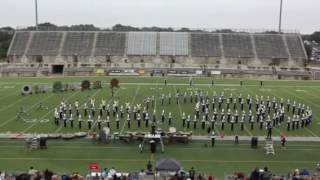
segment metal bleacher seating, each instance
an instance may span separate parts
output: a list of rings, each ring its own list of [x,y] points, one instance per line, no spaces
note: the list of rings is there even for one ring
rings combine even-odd
[[[251,38],[249,34],[223,34],[223,41],[224,51],[225,57],[232,57],[249,58],[254,57],[253,48],[251,41]]]
[[[285,36],[288,46],[289,50],[290,50],[290,55],[291,53],[292,58],[306,58],[304,53],[301,41],[299,37],[300,36],[292,35],[289,35]]]
[[[27,46],[30,35],[30,32],[16,32],[15,36],[12,42],[11,47],[9,50],[8,55],[24,55],[25,50]]]
[[[88,31],[16,31],[8,52],[8,56],[35,56],[39,55],[44,56],[83,56],[87,57],[94,56],[121,56],[125,55],[134,56],[186,56],[190,55],[194,57],[214,57],[237,58],[253,58],[257,57],[261,59],[287,59],[291,57],[294,59],[306,58],[303,45],[299,35],[291,34],[260,34],[238,33],[182,32],[114,32],[100,31],[96,32]]]
[[[93,49],[94,37],[94,33],[92,32],[68,32],[64,43],[61,55],[65,55],[68,56],[72,55],[89,56],[91,55],[92,47]]]
[[[220,43],[218,34],[200,33],[191,33],[191,55],[195,57],[220,57],[221,55]]]
[[[99,32],[97,36],[94,56],[100,56],[113,55],[122,56],[125,52],[125,47],[126,37],[125,33],[103,32]]]
[[[177,55],[184,56],[188,55],[188,33],[184,32],[160,32],[160,55]]]
[[[128,33],[127,44],[127,54],[130,55],[156,55],[157,43],[157,34],[154,32],[130,32]]]
[[[288,54],[283,40],[282,35],[268,34],[256,34],[258,35],[254,35],[254,37],[256,48],[257,54],[259,58],[277,58],[286,59],[288,58]]]
[[[38,33],[34,33],[33,37],[27,52],[26,54],[29,55],[39,55],[54,56],[58,55],[59,50],[61,41],[62,39],[63,33],[59,32],[36,32]]]

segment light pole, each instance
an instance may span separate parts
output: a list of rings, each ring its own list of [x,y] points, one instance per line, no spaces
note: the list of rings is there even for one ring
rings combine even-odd
[[[35,15],[36,27],[36,31],[38,31],[38,7],[37,0],[35,0]]]
[[[282,31],[282,26],[281,28],[282,24],[282,12],[283,0],[280,0],[280,8],[279,21],[279,33],[283,32]]]

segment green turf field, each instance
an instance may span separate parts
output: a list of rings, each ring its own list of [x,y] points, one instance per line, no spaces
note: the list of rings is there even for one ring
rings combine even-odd
[[[260,81],[248,80],[243,80],[243,86],[239,87],[239,80],[226,80],[214,79],[215,86],[211,86],[211,78],[193,78],[194,85],[189,88],[189,78],[166,78],[169,86],[164,86],[164,77],[117,77],[120,82],[120,87],[116,92],[116,97],[112,99],[109,86],[110,79],[115,77],[56,77],[54,78],[0,78],[0,132],[31,133],[63,133],[80,131],[76,128],[70,128],[56,127],[53,123],[53,110],[63,98],[71,102],[79,100],[81,106],[88,96],[96,98],[96,105],[103,98],[110,102],[114,99],[118,99],[121,105],[128,101],[132,104],[142,103],[142,99],[146,96],[166,94],[171,93],[173,97],[178,88],[180,92],[196,90],[208,91],[210,95],[223,92],[227,98],[231,92],[236,97],[240,92],[244,98],[249,94],[255,98],[255,95],[281,98],[294,100],[298,103],[302,103],[309,106],[313,111],[313,121],[311,126],[294,131],[287,132],[285,125],[279,126],[273,131],[274,137],[282,134],[293,136],[316,137],[320,136],[319,123],[320,114],[318,110],[320,106],[320,81],[265,81],[264,86],[260,88]],[[248,172],[255,166],[272,166],[272,171],[284,173],[295,168],[308,168],[313,170],[316,163],[320,158],[318,151],[320,147],[319,143],[303,142],[289,142],[287,150],[282,150],[276,144],[276,156],[266,156],[261,144],[258,150],[249,149],[249,142],[242,142],[237,147],[231,142],[217,142],[216,148],[204,148],[205,142],[193,142],[187,145],[166,145],[166,150],[164,154],[158,153],[152,158],[148,152],[140,154],[137,149],[138,144],[119,144],[99,145],[89,141],[58,141],[48,142],[49,150],[39,150],[31,152],[27,152],[24,147],[24,142],[4,140],[0,145],[0,169],[23,170],[32,165],[36,167],[47,167],[60,172],[79,170],[85,173],[88,162],[95,161],[102,163],[107,167],[113,166],[122,170],[138,170],[145,167],[147,161],[151,158],[155,160],[164,157],[173,157],[181,161],[182,165],[187,169],[194,165],[199,170],[221,177],[226,173],[230,173],[237,169]],[[44,94],[25,96],[20,96],[20,90],[23,84],[30,84],[34,85],[44,83],[50,86],[56,81],[69,82],[80,82],[86,79],[91,81],[100,80],[104,82],[104,88],[99,90],[67,92],[56,94],[49,92]],[[173,124],[178,130],[193,131],[193,135],[205,135],[207,131],[199,129],[182,129],[181,116],[182,112],[193,114],[194,106],[189,103],[176,105],[174,97],[172,105],[161,106],[158,97],[155,108],[159,119],[162,109],[173,114]],[[235,126],[235,131],[231,132],[228,125],[223,133],[227,135],[243,135],[247,136],[258,135],[265,135],[266,131],[260,131],[256,126],[255,130],[250,130],[248,123],[244,131],[240,131],[238,125]],[[29,113],[25,121],[17,121],[16,113],[21,105]],[[123,132],[128,130],[122,119],[119,131],[115,129],[115,123],[112,123],[112,132]],[[49,110],[36,110],[40,102],[49,107]],[[163,130],[168,130],[168,124],[158,124]],[[138,130],[137,125],[133,123],[130,131]],[[140,131],[150,131],[141,127]],[[221,133],[219,126],[215,131]],[[90,131],[86,127],[82,131]]]
[[[179,106],[175,102],[174,95],[178,88],[182,92],[194,90],[201,90],[204,92],[208,92],[210,96],[215,92],[220,93],[223,91],[227,98],[231,92],[236,97],[240,92],[245,99],[248,93],[255,98],[256,95],[275,97],[279,99],[284,97],[285,103],[287,98],[298,103],[302,103],[310,107],[313,111],[313,123],[311,127],[288,132],[285,131],[285,125],[275,128],[274,135],[278,135],[282,132],[288,136],[319,136],[320,132],[318,122],[320,114],[317,110],[320,106],[320,82],[316,81],[268,81],[264,82],[264,86],[260,89],[260,81],[243,81],[244,86],[239,87],[239,80],[215,80],[215,86],[211,87],[211,79],[207,78],[193,78],[195,86],[189,88],[189,78],[167,78],[168,82],[168,86],[164,86],[164,78],[154,77],[119,77],[120,83],[120,88],[115,93],[116,98],[123,105],[127,102],[134,104],[141,104],[144,97],[153,95],[157,96],[155,109],[159,120],[163,108],[166,113],[172,112],[173,118],[173,125],[179,130],[184,130],[188,131],[188,129],[182,129],[181,114],[184,112],[191,115],[191,120],[193,120],[194,104],[188,103],[184,104],[181,99]],[[46,133],[53,132],[58,133],[79,131],[77,128],[72,129],[68,128],[56,127],[53,123],[53,110],[64,97],[66,101],[74,103],[75,100],[79,100],[81,106],[86,101],[88,96],[96,98],[96,108],[103,97],[109,103],[113,102],[109,87],[110,77],[85,78],[81,77],[66,77],[64,78],[4,78],[0,79],[0,114],[0,132]],[[55,81],[70,82],[80,82],[85,79],[90,79],[92,82],[98,79],[105,82],[104,88],[99,90],[67,92],[56,94],[49,92],[44,94],[25,96],[20,96],[20,90],[23,84],[34,84],[46,83],[51,86]],[[236,134],[243,135],[264,135],[266,131],[261,131],[257,128],[250,130],[248,123],[244,131],[239,131],[239,127],[233,132],[227,127],[224,132],[225,135],[232,135]],[[160,95],[171,93],[173,97],[171,105],[160,106]],[[17,121],[16,114],[21,105],[29,115],[25,117],[26,121]],[[120,130],[115,130],[115,123],[112,123],[112,130],[122,132],[128,130],[122,120]],[[50,110],[37,110],[40,102],[47,106]],[[193,134],[195,135],[206,134],[206,132],[198,128]],[[158,124],[163,129],[168,130],[168,124]],[[136,124],[132,124],[131,131],[137,130]],[[219,133],[219,127],[215,130]],[[152,115],[152,109],[149,114]],[[147,130],[143,128],[139,130]]]
[[[102,145],[92,141],[87,140],[65,141],[48,141],[48,149],[29,152],[24,148],[24,142],[15,140],[7,141],[2,140],[0,147],[0,169],[21,171],[26,170],[30,166],[40,169],[42,166],[61,173],[69,173],[73,171],[88,172],[88,163],[93,162],[97,162],[102,167],[110,168],[114,166],[118,171],[133,172],[146,168],[147,160],[156,160],[162,158],[175,158],[180,161],[185,170],[195,166],[197,171],[215,176],[221,179],[224,175],[232,173],[235,171],[244,171],[247,175],[255,167],[261,167],[268,166],[272,172],[285,175],[294,169],[299,168],[306,168],[314,172],[317,163],[320,159],[320,155],[318,152],[320,147],[319,143],[302,142],[288,143],[286,150],[282,150],[279,143],[275,144],[276,155],[265,155],[262,142],[257,149],[250,149],[250,142],[244,141],[237,145],[229,141],[218,141],[214,148],[208,147],[204,147],[205,141],[195,141],[189,144],[172,144],[166,145],[164,154],[159,152],[152,157],[147,149],[142,153],[139,152],[137,144],[112,143],[107,145]]]

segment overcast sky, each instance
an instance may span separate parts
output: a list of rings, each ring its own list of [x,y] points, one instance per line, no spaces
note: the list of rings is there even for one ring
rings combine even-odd
[[[60,25],[85,24],[93,24],[99,27],[110,27],[117,23],[135,26],[185,27],[194,28],[225,28],[248,29],[277,29],[278,23],[279,8],[280,0],[38,0],[39,6],[39,22],[49,22]],[[320,29],[320,0],[284,0],[283,29],[296,29],[303,33],[310,33]],[[0,26],[11,26],[13,27],[34,25],[34,0],[0,0]]]

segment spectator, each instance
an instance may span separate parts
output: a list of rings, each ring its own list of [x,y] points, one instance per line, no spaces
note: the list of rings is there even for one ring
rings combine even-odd
[[[43,178],[41,172],[40,171],[36,171],[34,176],[31,178],[34,180],[41,180]]]
[[[0,170],[0,180],[4,180],[5,178],[5,172],[1,172]]]
[[[316,170],[319,174],[320,170],[320,163],[317,163],[316,168]]]
[[[245,174],[242,172],[235,172],[234,174],[238,180],[246,179],[245,178]]]
[[[299,175],[300,173],[298,169],[295,169],[292,175],[292,180],[300,180],[300,176]]]
[[[138,177],[139,175],[139,179],[143,179],[143,178],[146,174],[144,170],[143,169],[139,172]]]
[[[44,179],[47,180],[51,180],[51,179],[53,175],[53,173],[47,169],[44,171]]]
[[[35,167],[31,166],[29,169],[28,174],[31,175],[36,175],[37,170],[33,168]]]
[[[189,176],[191,180],[194,180],[195,176],[195,172],[196,173],[193,167],[189,170]]]
[[[106,168],[105,167],[101,173],[102,178],[103,177],[107,177],[108,175],[108,169]]]
[[[148,161],[147,168],[148,171],[151,172],[152,172],[152,165],[150,161]]]
[[[68,175],[61,175],[61,180],[69,180],[70,179]]]
[[[200,174],[199,173],[196,179],[198,180],[202,180],[203,178],[204,177]]]
[[[73,172],[71,176],[71,179],[81,179],[82,177],[79,172]]]
[[[270,171],[269,171],[267,167],[264,167],[264,170],[262,174],[261,175],[261,180],[271,180],[272,179],[272,175]]]
[[[112,176],[116,175],[117,172],[113,166],[109,171],[109,176],[114,177]]]
[[[256,168],[251,172],[250,179],[251,180],[259,180],[260,173],[259,172],[258,168]]]
[[[31,179],[31,175],[26,173],[24,173],[19,175],[14,179],[19,180],[30,180]]]

